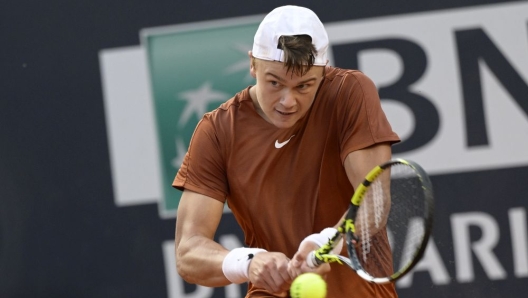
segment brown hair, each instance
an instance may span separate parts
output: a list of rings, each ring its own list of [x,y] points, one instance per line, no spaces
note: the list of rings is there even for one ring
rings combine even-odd
[[[279,39],[278,48],[283,50],[285,59],[284,63],[287,70],[300,76],[304,75],[310,70],[314,63],[317,51],[312,43],[312,38],[308,35],[296,35],[292,36],[281,36]]]

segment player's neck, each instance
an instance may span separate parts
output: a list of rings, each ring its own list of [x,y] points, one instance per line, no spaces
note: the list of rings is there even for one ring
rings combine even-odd
[[[257,98],[256,90],[256,86],[251,86],[249,90],[249,94],[251,98],[252,102],[256,112],[264,119],[269,122],[260,105]]]

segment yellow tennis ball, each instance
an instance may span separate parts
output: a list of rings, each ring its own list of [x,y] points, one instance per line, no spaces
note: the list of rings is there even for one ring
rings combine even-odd
[[[327,291],[327,285],[324,279],[319,275],[315,273],[305,273],[298,276],[293,282],[290,288],[290,294],[292,298],[325,298]]]

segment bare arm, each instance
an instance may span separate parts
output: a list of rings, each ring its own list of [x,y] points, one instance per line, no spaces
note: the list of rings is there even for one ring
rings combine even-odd
[[[222,267],[224,259],[229,251],[213,240],[223,212],[223,204],[215,199],[185,189],[182,195],[178,209],[175,240],[176,248],[176,261],[178,273],[186,282],[212,287],[220,287],[232,283],[225,277]],[[249,279],[254,285],[276,293],[280,293],[288,290],[292,280],[288,270],[288,259],[283,253],[273,252],[264,252],[256,255],[252,260],[249,267]]]
[[[177,215],[175,240],[176,252],[176,262],[178,274],[189,283],[193,283],[211,287],[218,287],[230,284],[230,282],[224,275],[222,271],[222,264],[223,260],[229,251],[213,240],[223,212],[223,204],[215,199],[185,189],[182,195],[179,205]]]
[[[373,168],[390,160],[392,155],[391,151],[391,147],[389,143],[380,143],[369,147],[349,153],[345,160],[344,166],[349,180],[355,190],[362,183],[366,176]],[[347,212],[345,212],[334,228],[338,228],[342,221],[345,217]]]
[[[356,188],[364,179],[367,173],[375,167],[391,159],[391,146],[387,143],[380,143],[364,149],[359,150],[349,153],[345,160],[344,167],[351,184]]]

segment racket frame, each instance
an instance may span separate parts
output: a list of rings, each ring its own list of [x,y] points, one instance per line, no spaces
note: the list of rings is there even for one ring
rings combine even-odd
[[[380,284],[394,282],[402,277],[406,274],[417,264],[424,254],[428,241],[432,231],[434,208],[433,200],[432,185],[428,176],[421,166],[414,162],[403,159],[394,159],[376,167],[367,174],[364,180],[356,189],[351,199],[351,203],[345,217],[337,230],[336,234],[323,246],[309,255],[309,263],[318,266],[324,263],[330,263],[335,262],[346,265],[353,269],[360,277],[369,282]],[[356,240],[355,233],[355,219],[359,208],[371,183],[384,171],[396,164],[401,164],[411,167],[415,172],[422,183],[426,208],[424,216],[424,235],[419,249],[415,251],[411,261],[406,266],[386,277],[374,277],[363,269],[353,244]],[[331,253],[335,246],[343,237],[344,234],[349,258]]]

